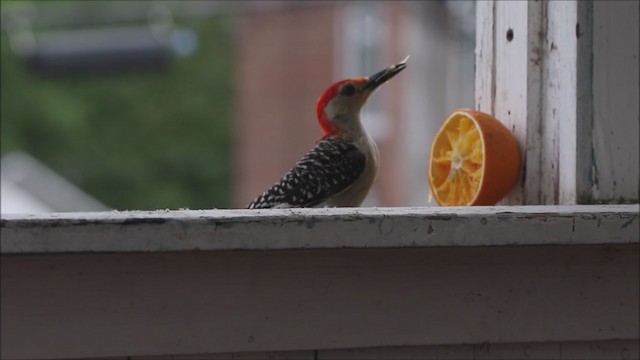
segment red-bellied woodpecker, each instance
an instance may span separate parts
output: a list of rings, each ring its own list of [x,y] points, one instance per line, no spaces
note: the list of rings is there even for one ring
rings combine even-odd
[[[248,208],[337,207],[352,207],[361,205],[368,193],[376,177],[378,169],[378,150],[376,144],[366,132],[360,120],[360,110],[374,90],[404,69],[408,58],[369,77],[347,79],[337,82],[326,89],[317,102],[316,109],[318,121],[324,133],[324,137],[279,181],[249,204]]]

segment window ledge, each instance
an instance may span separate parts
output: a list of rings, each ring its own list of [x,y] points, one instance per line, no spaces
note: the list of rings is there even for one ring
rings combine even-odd
[[[378,208],[271,210],[267,211],[231,210],[85,213],[29,216],[3,215],[1,220],[2,346],[0,356],[4,359],[39,359],[154,356],[223,353],[237,353],[300,350],[322,355],[326,349],[479,344],[543,343],[600,342],[619,338],[625,344],[638,340],[638,231],[639,224],[638,205],[448,208]],[[562,353],[580,356],[565,347]],[[580,245],[576,246],[525,246],[521,245]]]
[[[314,209],[163,211],[143,212],[139,211],[24,215],[3,214],[1,221],[1,251],[4,255],[15,254],[109,252],[114,253],[147,252],[312,249],[361,248],[444,247],[455,246],[570,245],[623,244],[639,243],[639,204],[627,205],[528,206],[443,208],[433,207],[407,208],[334,208]]]

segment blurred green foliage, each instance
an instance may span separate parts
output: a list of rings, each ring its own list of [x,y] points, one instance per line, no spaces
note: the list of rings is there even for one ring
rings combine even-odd
[[[199,35],[199,49],[187,58],[176,58],[167,72],[130,73],[68,77],[42,77],[31,72],[23,61],[11,52],[5,32],[1,39],[1,104],[0,108],[1,130],[1,151],[3,155],[14,150],[22,150],[29,153],[105,204],[116,209],[225,208],[231,205],[232,163],[231,145],[232,93],[232,46],[230,18],[218,17],[177,22],[177,26],[188,26]]]

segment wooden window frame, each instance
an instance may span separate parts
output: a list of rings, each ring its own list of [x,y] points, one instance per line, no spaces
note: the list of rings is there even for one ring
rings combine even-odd
[[[639,112],[638,7],[638,2],[614,1],[605,3],[586,1],[481,1],[477,3],[476,22],[476,109],[496,115],[512,130],[526,155],[522,182],[503,203],[508,204],[548,204],[637,203],[640,184],[638,168],[640,148],[638,138],[640,118]]]

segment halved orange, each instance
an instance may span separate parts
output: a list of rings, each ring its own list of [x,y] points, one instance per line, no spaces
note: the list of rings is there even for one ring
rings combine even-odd
[[[460,109],[454,111],[445,121],[435,137],[431,149],[428,179],[432,194],[441,206],[494,205],[510,191],[518,180],[521,164],[521,157],[519,147],[512,133],[499,121],[489,114],[467,109]]]

